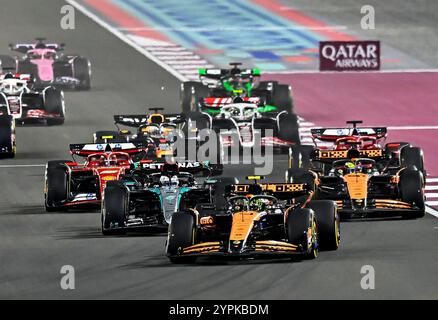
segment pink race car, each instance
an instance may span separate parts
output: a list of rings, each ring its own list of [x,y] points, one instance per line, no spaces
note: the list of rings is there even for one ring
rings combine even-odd
[[[10,44],[11,50],[25,54],[21,57],[15,57],[1,56],[0,60],[2,72],[14,72],[22,74],[31,74],[35,79],[37,85],[43,87],[49,85],[65,89],[88,90],[91,88],[91,65],[88,59],[82,56],[66,54],[61,54],[60,51],[64,50],[64,44],[57,44],[45,43],[43,38],[37,38],[35,44]]]

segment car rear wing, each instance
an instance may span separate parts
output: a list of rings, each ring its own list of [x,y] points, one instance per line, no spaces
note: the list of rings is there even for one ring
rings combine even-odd
[[[178,164],[179,172],[189,173],[195,175],[208,175],[211,170],[210,164],[204,162],[194,161],[185,161],[183,162],[177,162],[176,165]],[[145,173],[148,174],[163,172],[164,167],[166,164],[166,160],[158,160],[142,160],[134,165],[139,169]],[[177,174],[177,172],[174,173]]]
[[[234,103],[234,98],[232,97],[226,97],[222,98],[216,97],[206,97],[208,98],[204,98],[200,101],[203,108],[216,108],[220,109],[224,106]],[[259,105],[264,103],[264,101],[259,97],[245,97],[240,99],[244,100],[243,101],[243,103],[249,103]]]
[[[76,155],[80,156],[85,157],[91,154],[99,153],[112,152],[118,152],[116,151],[124,152],[130,154],[136,154],[147,150],[148,145],[144,142],[130,142],[126,143],[106,143],[98,144],[100,143],[92,144],[94,143],[88,144],[70,144],[70,152],[72,155]]]
[[[242,78],[249,78],[258,77],[262,74],[260,74],[260,70],[256,68],[252,69],[248,68],[244,69],[230,69],[208,68],[202,68],[198,70],[199,77],[201,78],[205,78],[217,80],[220,80],[228,76],[231,77],[238,75]]]
[[[148,123],[148,121],[150,118],[151,114],[141,115],[114,115],[114,121],[116,125],[118,124],[130,127],[134,127],[137,128]],[[185,123],[186,119],[184,114],[163,114],[164,122],[178,124]]]
[[[28,81],[28,82],[32,80],[32,75],[30,74],[24,74],[12,73],[10,74],[14,77],[12,78],[18,80],[23,80]],[[0,81],[5,79],[5,76],[9,74],[0,74]]]
[[[319,128],[311,129],[311,134],[313,139],[328,142],[334,142],[340,138],[352,136],[367,136],[374,137],[377,139],[381,139],[386,138],[387,134],[387,127],[363,127],[361,128]]]
[[[356,158],[371,158],[371,159],[384,157],[385,155],[382,149],[357,149],[353,150],[318,150],[313,152],[311,156],[312,160],[317,161],[330,162],[338,160]],[[351,155],[354,154],[354,156]]]
[[[12,51],[14,51],[22,53],[26,53],[30,50],[35,49],[36,45],[35,43],[29,44],[31,43],[20,43],[18,44],[10,44],[9,47]],[[50,43],[46,43],[45,45],[45,49],[50,49],[58,51],[64,50],[63,49],[65,45],[63,44]]]
[[[281,200],[290,200],[300,196],[309,194],[311,190],[310,185],[303,183],[259,183],[258,185],[262,188],[263,193],[267,194],[272,195]],[[225,192],[225,196],[240,195],[245,195],[249,194],[251,184],[234,184],[226,187]]]

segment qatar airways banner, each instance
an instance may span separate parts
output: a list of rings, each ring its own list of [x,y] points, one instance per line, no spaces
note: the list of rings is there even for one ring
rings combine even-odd
[[[380,70],[380,41],[322,41],[319,46],[320,64],[320,71],[371,71]]]

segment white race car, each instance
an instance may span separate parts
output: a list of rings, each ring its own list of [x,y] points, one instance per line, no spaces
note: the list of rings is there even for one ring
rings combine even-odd
[[[6,73],[8,74],[0,75],[0,114],[7,114],[11,116],[18,122],[24,123],[27,120],[46,120],[47,124],[52,125],[59,125],[64,123],[65,111],[64,96],[62,91],[51,86],[45,88],[41,91],[37,91],[32,88],[33,80],[31,75]]]
[[[200,129],[211,129],[220,134],[223,147],[233,146],[237,141],[242,148],[252,148],[259,143],[262,147],[271,146],[276,150],[287,152],[288,148],[296,144],[300,144],[298,117],[296,115],[287,111],[277,112],[270,112],[260,99],[256,98],[242,98],[238,97],[233,99],[229,98],[216,98],[209,107],[209,112],[192,112],[189,116],[191,126]],[[211,111],[216,108],[216,112]],[[260,139],[256,138],[258,134]]]

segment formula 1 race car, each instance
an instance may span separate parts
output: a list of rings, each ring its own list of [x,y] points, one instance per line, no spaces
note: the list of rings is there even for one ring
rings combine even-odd
[[[40,91],[35,90],[33,81],[31,75],[19,74],[14,74],[8,73],[4,75],[0,75],[0,113],[10,115],[18,122],[22,124],[27,121],[36,121],[45,120],[48,125],[60,125],[64,123],[65,117],[65,110],[64,95],[62,91],[51,86],[49,86]]]
[[[333,161],[344,159],[350,159],[354,156],[374,159],[380,167],[390,170],[396,171],[404,167],[416,167],[426,178],[426,171],[424,165],[423,151],[418,147],[413,146],[407,142],[393,142],[387,143],[383,146],[382,141],[386,140],[387,134],[387,127],[357,127],[363,121],[346,121],[353,127],[339,128],[324,128],[310,129],[315,146],[304,145],[291,147],[289,151],[289,168],[303,168],[321,172],[327,174],[332,168]],[[318,146],[318,140],[329,144],[329,146]]]
[[[102,210],[102,231],[103,235],[123,234],[128,231],[154,227],[167,229],[174,213],[186,205],[184,198],[186,194],[194,190],[203,189],[206,185],[200,186],[195,179],[195,175],[210,175],[212,171],[208,163],[190,162],[171,163],[144,160],[136,165],[136,169],[124,175],[117,181],[110,181],[105,189]]]
[[[116,180],[123,174],[130,169],[133,164],[131,157],[136,154],[143,152],[146,147],[141,143],[122,143],[116,144],[110,143],[108,144],[74,144],[70,145],[70,154],[82,157],[86,157],[86,162],[82,164],[70,160],[61,160],[49,161],[46,166],[45,183],[45,189],[44,194],[46,211],[54,211],[76,207],[80,205],[100,205],[103,192],[108,182]]]
[[[160,113],[164,108],[149,108],[154,113],[143,115],[114,115],[114,121],[119,131],[97,131],[93,137],[95,143],[118,142],[145,142],[148,146],[148,151],[147,158],[158,160],[171,157],[179,160],[204,161],[208,160],[218,173],[223,171],[223,162],[222,153],[218,152],[214,154],[204,155],[198,156],[198,149],[205,143],[209,142],[210,137],[208,132],[203,132],[200,135],[199,129],[195,127],[189,128],[185,114],[168,114]],[[137,132],[134,134],[128,130],[121,129],[118,125],[137,128]]]
[[[182,83],[180,93],[181,107],[184,113],[200,110],[199,102],[206,97],[216,98],[239,97],[258,97],[264,100],[267,106],[274,111],[280,112],[282,111],[293,112],[293,105],[290,86],[286,84],[281,84],[276,81],[255,81],[261,75],[259,69],[240,69],[241,63],[230,63],[231,69],[199,69],[200,82],[190,81]]]
[[[12,72],[24,74],[30,74],[34,76],[37,86],[40,87],[51,85],[61,88],[68,89],[89,90],[91,87],[91,66],[90,62],[87,58],[74,54],[60,54],[60,51],[64,50],[65,44],[45,43],[45,38],[37,38],[35,43],[28,43],[10,44],[10,49],[25,55],[21,57],[16,57],[0,56],[3,72],[6,70]]]
[[[358,121],[352,121],[353,128],[311,129],[315,139],[334,142],[333,147],[319,148],[308,146],[300,146],[291,151],[290,158],[290,167],[286,174],[286,181],[295,183],[302,182],[313,186],[317,199],[331,199],[337,202],[341,215],[346,218],[357,218],[391,216],[401,216],[405,218],[418,218],[424,216],[425,210],[425,197],[424,193],[425,179],[425,173],[422,150],[407,143],[387,143],[384,148],[377,142],[386,137],[387,129],[382,127],[366,128],[357,128]]]
[[[144,142],[149,144],[149,158],[155,158],[160,159],[169,156],[174,156],[173,144],[177,137],[181,138],[182,131],[186,122],[184,114],[164,114],[159,112],[164,108],[150,108],[154,113],[139,115],[114,115],[114,121],[118,129],[117,131],[99,131],[94,134],[94,143],[117,142]],[[119,125],[136,128],[137,132],[133,135],[131,131],[120,129]]]
[[[283,151],[288,151],[291,146],[300,144],[299,125],[298,117],[295,114],[284,111],[280,112],[274,111],[268,106],[264,105],[260,98],[205,98],[203,102],[202,112],[192,112],[188,114],[189,122],[189,128],[193,128],[202,129],[206,128],[214,130],[221,138],[222,147],[228,148],[237,145],[243,148],[252,148],[255,146],[261,146],[263,147],[272,146],[274,150]]]
[[[16,153],[16,141],[15,124],[15,120],[12,116],[8,114],[6,110],[2,110],[4,111],[0,111],[0,158],[14,158]]]
[[[229,185],[222,196],[226,200],[223,207],[213,203],[202,203],[198,201],[195,207],[190,207],[173,215],[169,229],[166,250],[168,256],[173,263],[184,263],[195,262],[196,258],[205,256],[216,257],[234,257],[241,258],[259,256],[273,257],[277,256],[288,257],[298,255],[311,259],[316,257],[319,249],[335,250],[339,247],[340,237],[339,220],[336,204],[332,201],[323,200],[317,201],[312,200],[312,193],[306,184],[293,184],[275,183],[259,184],[237,184]],[[255,180],[261,177],[248,177]]]

